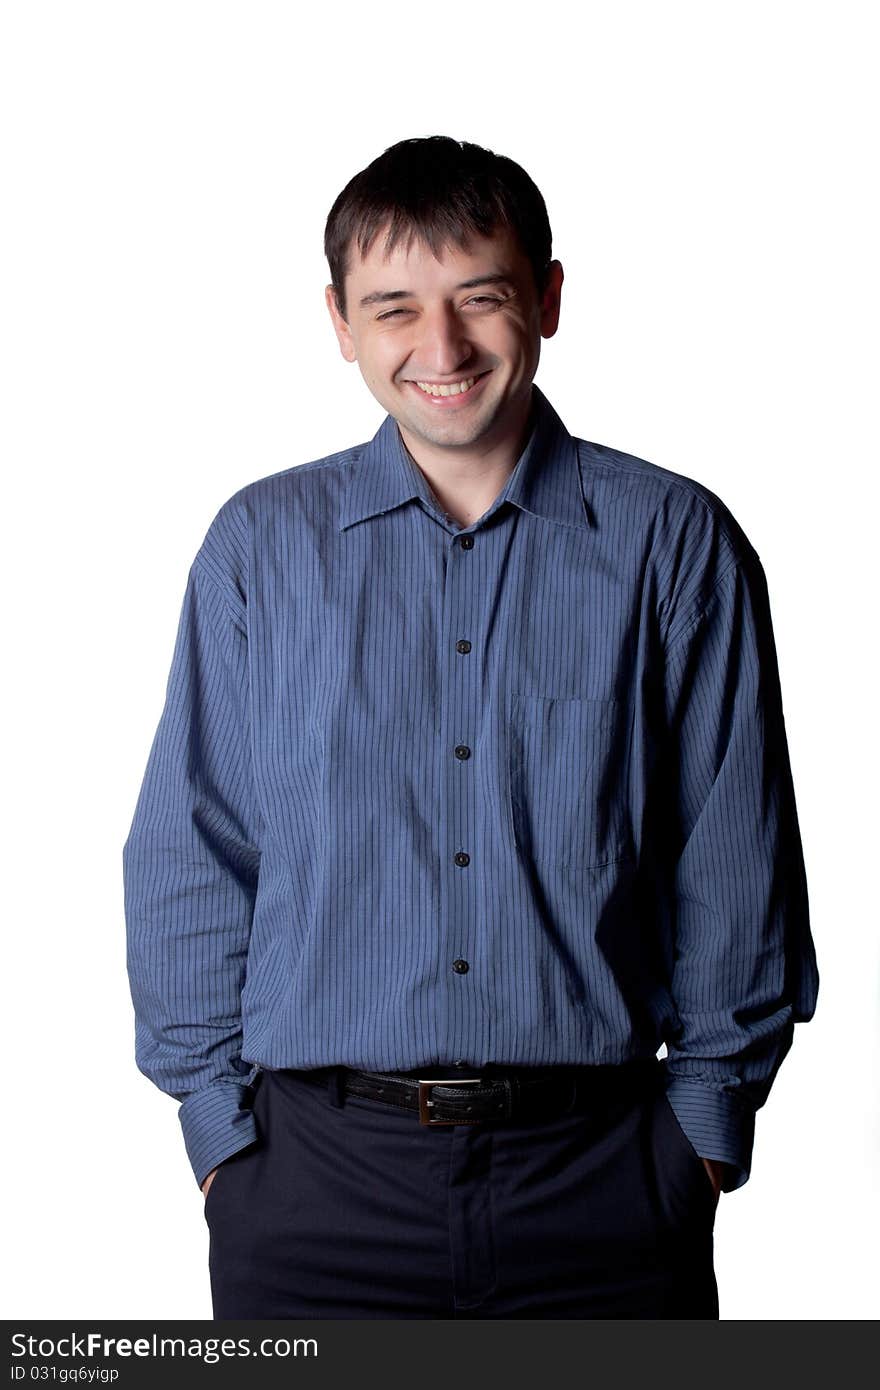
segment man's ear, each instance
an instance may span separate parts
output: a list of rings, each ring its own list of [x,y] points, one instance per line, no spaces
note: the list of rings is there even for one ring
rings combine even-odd
[[[545,338],[553,337],[558,327],[561,304],[561,291],[564,278],[564,271],[560,261],[553,260],[549,269],[547,280],[541,303],[541,336]]]
[[[347,362],[355,362],[357,357],[353,339],[348,325],[340,313],[334,288],[332,284],[325,287],[325,299],[342,355]]]

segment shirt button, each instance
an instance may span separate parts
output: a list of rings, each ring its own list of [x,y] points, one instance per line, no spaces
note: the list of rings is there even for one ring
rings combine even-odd
[[[458,851],[454,856],[454,861],[457,866],[461,867],[465,867],[469,864],[470,860],[469,854],[463,851]]]
[[[462,549],[469,550],[473,548],[474,544],[474,538],[472,534],[465,534],[459,538],[459,543]]]
[[[471,754],[470,748],[466,745],[457,745],[455,748],[455,756],[460,760],[467,760]]]
[[[462,654],[468,654],[471,650],[472,645],[470,641],[465,639],[461,639],[456,642],[456,651]]]
[[[456,959],[452,965],[452,969],[457,973],[462,974],[467,973],[469,969],[469,965],[467,961],[462,959]]]

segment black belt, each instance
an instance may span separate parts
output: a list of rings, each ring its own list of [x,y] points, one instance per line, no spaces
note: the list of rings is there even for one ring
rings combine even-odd
[[[339,1067],[297,1071],[293,1074],[311,1082],[326,1084],[329,1078],[343,1094],[371,1099],[418,1115],[420,1123],[427,1125],[475,1124],[514,1118],[524,1121],[549,1118],[562,1114],[584,1099],[595,1102],[602,1098],[621,1097],[648,1086],[659,1077],[659,1061],[654,1057],[612,1065],[539,1067],[489,1067],[472,1075],[449,1068],[445,1076],[439,1068],[430,1067],[410,1072],[383,1073]],[[441,1071],[440,1076],[425,1076],[431,1071]]]

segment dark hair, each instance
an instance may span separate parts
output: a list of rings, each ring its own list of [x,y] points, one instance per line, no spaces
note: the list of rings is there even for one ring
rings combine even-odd
[[[539,295],[544,290],[551,261],[552,236],[544,198],[528,174],[511,159],[474,144],[442,136],[406,139],[392,146],[352,178],[334,202],[325,225],[324,248],[340,313],[347,319],[344,287],[350,249],[355,244],[361,257],[366,256],[380,230],[390,223],[385,249],[389,254],[405,234],[409,247],[417,236],[437,255],[451,242],[465,250],[471,233],[490,237],[499,226],[510,228],[531,264]]]

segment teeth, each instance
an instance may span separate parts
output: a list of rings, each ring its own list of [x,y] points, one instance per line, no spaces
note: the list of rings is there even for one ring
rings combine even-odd
[[[447,396],[461,394],[472,387],[477,378],[468,378],[464,382],[437,386],[422,382],[415,383],[426,393],[436,396]]]

